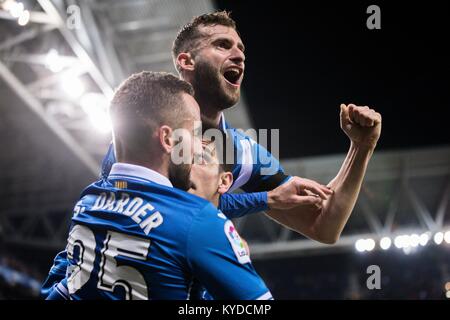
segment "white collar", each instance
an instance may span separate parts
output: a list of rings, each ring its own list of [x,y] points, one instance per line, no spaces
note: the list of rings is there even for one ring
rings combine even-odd
[[[151,169],[142,166],[125,163],[114,163],[109,174],[108,178],[115,178],[118,176],[122,176],[125,178],[133,178],[139,180],[149,181],[169,187],[173,187],[173,186],[169,179],[161,174]]]

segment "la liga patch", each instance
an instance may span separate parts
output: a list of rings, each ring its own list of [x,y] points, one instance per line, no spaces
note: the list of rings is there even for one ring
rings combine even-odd
[[[241,264],[250,263],[250,258],[249,254],[246,249],[244,243],[241,238],[234,226],[232,222],[232,221],[229,220],[225,222],[224,227],[224,231],[238,260]]]

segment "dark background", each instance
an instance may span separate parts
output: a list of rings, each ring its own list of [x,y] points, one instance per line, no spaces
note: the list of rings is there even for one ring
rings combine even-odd
[[[388,150],[446,144],[450,142],[448,131],[448,120],[450,104],[450,52],[448,44],[450,25],[449,17],[450,11],[449,1],[418,2],[404,1],[379,1],[375,2],[359,1],[244,1],[218,0],[218,8],[230,10],[246,47],[246,73],[243,87],[253,125],[259,128],[280,128],[280,158],[340,153],[347,149],[348,140],[340,130],[338,113],[340,103],[352,103],[371,106],[383,114],[383,131],[377,150]],[[366,26],[367,15],[366,10],[370,4],[377,4],[381,10],[381,30],[369,30]]]

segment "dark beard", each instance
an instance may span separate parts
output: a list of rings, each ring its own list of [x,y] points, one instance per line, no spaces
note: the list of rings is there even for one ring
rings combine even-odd
[[[194,77],[191,83],[195,91],[195,97],[201,106],[205,104],[221,111],[234,106],[239,100],[240,94],[229,92],[224,86],[223,80],[221,79],[222,75],[212,65],[205,61],[199,60],[196,64],[196,69],[194,73]]]
[[[168,175],[169,175],[169,179],[174,187],[180,189],[184,191],[186,191],[190,189],[192,185],[190,178],[191,166],[193,165],[189,164],[175,164],[172,162],[170,162],[169,170]]]

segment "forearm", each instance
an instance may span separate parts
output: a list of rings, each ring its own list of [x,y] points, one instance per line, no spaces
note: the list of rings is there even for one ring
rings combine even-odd
[[[330,198],[324,202],[323,208],[320,215],[317,216],[313,228],[319,239],[324,239],[328,242],[334,243],[339,237],[352,212],[357,200],[367,168],[370,159],[373,153],[373,148],[364,146],[358,146],[352,143],[345,159],[338,174],[328,185],[334,190],[334,194]]]
[[[339,237],[353,209],[357,199],[367,167],[370,158],[373,152],[373,148],[365,148],[357,147],[352,144],[346,157],[337,175],[328,185],[334,192],[331,196],[320,205],[298,206],[289,210],[273,209],[268,211],[267,215],[284,226],[315,240],[325,243],[334,243]]]
[[[341,128],[352,142],[348,153],[337,175],[328,185],[334,192],[327,197],[320,188],[305,189],[298,185],[296,191],[308,196],[312,194],[317,196],[315,200],[324,199],[320,206],[296,206],[291,209],[283,211],[281,206],[278,210],[271,210],[268,214],[273,218],[286,226],[311,238],[326,243],[333,243],[337,241],[353,209],[358,197],[367,167],[381,133],[382,119],[380,114],[366,106],[360,107],[353,104],[341,104],[340,117]],[[292,193],[288,199],[293,199]],[[311,182],[306,181],[306,186]],[[270,207],[272,201],[268,201]]]

